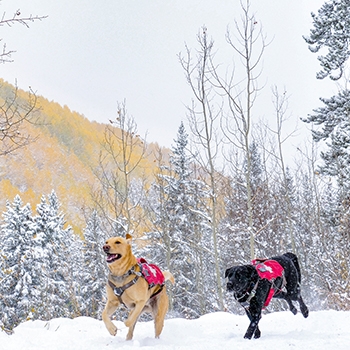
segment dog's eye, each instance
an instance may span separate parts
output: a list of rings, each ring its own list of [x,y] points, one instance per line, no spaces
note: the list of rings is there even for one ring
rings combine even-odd
[[[115,244],[121,244],[121,242],[120,241],[116,241]]]

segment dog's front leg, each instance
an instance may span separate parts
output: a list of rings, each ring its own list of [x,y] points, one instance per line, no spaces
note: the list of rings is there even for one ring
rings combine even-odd
[[[258,326],[259,321],[261,317],[261,312],[260,315],[256,313],[257,312],[252,313],[249,311],[247,311],[248,318],[250,319],[250,324],[244,336],[245,339],[251,339],[253,336],[254,334],[254,338],[259,338],[261,334],[260,330]]]
[[[258,326],[258,324],[255,329],[255,332],[253,334],[255,339],[260,338],[261,334],[260,330]],[[252,322],[252,318],[249,308],[247,309],[245,309],[247,315],[250,321]],[[247,338],[246,335],[245,338]],[[249,337],[248,339],[250,339]],[[248,330],[247,331],[248,333]]]
[[[129,332],[128,332],[126,340],[131,340],[133,336],[133,333],[135,325],[141,313],[145,306],[146,302],[147,301],[137,301],[139,302],[135,303],[135,307],[133,308],[129,314],[128,318],[124,323],[126,327],[129,327]]]
[[[250,320],[250,324],[244,336],[247,339],[251,339],[254,334],[254,338],[258,338],[262,335],[258,326],[261,316],[262,309],[268,294],[270,287],[270,283],[266,280],[260,280],[255,296],[251,299],[249,307],[246,311],[248,316]]]
[[[119,302],[115,301],[112,301],[108,300],[105,307],[104,311],[102,313],[102,319],[107,329],[112,336],[115,336],[117,333],[117,328],[112,322],[110,318],[117,309],[119,306]]]

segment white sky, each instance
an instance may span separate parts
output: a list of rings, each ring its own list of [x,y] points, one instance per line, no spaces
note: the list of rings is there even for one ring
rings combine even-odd
[[[18,24],[10,28],[0,26],[0,37],[8,49],[17,50],[12,56],[14,62],[0,65],[0,77],[13,84],[17,78],[18,86],[26,90],[30,86],[40,95],[64,105],[90,119],[105,123],[116,116],[116,104],[126,99],[127,110],[134,117],[141,135],[148,131],[147,141],[156,141],[163,146],[172,146],[181,120],[186,120],[186,105],[190,104],[192,96],[177,57],[178,53],[184,52],[185,41],[191,48],[196,48],[196,35],[204,24],[215,42],[216,49],[223,53],[228,48],[224,38],[228,26],[241,16],[239,0],[98,0],[61,0],[57,1],[39,0],[1,0],[0,5],[0,15],[4,12],[10,17],[19,8],[23,15],[48,15],[48,19],[31,24],[29,29]],[[325,0],[252,0],[251,5],[258,21],[262,23],[263,30],[272,41],[264,57],[264,75],[265,91],[261,98],[261,111],[255,116],[256,120],[262,117],[269,118],[272,106],[271,86],[276,85],[282,90],[284,86],[290,96],[289,103],[294,125],[301,116],[305,116],[320,104],[317,98],[331,96],[330,83],[316,80],[315,76],[319,66],[316,56],[309,51],[301,35],[307,35],[311,27],[311,11],[316,12]],[[227,64],[232,60],[228,51],[220,57],[227,57]]]

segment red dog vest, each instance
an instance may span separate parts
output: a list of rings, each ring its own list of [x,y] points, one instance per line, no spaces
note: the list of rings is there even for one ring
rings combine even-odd
[[[260,278],[263,279],[267,279],[271,282],[272,282],[278,277],[283,277],[284,268],[276,261],[274,260],[268,260],[254,259],[256,260],[252,260],[252,264],[255,266]],[[264,307],[268,306],[276,290],[272,287],[269,292],[268,296],[265,302]]]
[[[162,285],[165,283],[165,279],[163,274],[159,267],[156,265],[152,264],[148,264],[146,260],[143,258],[138,258],[137,260],[139,265],[141,268],[141,272],[143,276],[149,284],[150,288],[154,286],[155,285]]]

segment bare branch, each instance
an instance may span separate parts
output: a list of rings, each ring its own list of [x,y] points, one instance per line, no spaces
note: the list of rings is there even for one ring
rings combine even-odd
[[[15,88],[10,90],[10,95],[8,96],[8,91],[2,86],[0,86],[0,145],[0,156],[3,156],[12,153],[36,140],[36,138],[26,133],[24,126],[25,123],[35,124],[37,122],[35,118],[40,108],[38,108],[38,103],[36,94],[30,89],[27,99],[24,99],[19,96],[19,91],[16,84]],[[3,98],[2,96],[7,96]]]
[[[28,15],[30,16],[25,17],[21,16],[21,12],[19,8],[12,16],[13,17],[7,17],[5,11],[3,14],[0,21],[0,27],[6,25],[10,27],[11,27],[16,24],[20,24],[28,28],[29,28],[30,23],[37,21],[41,21],[49,16]],[[6,45],[4,42],[2,51],[0,54],[0,63],[6,63],[14,61],[11,58],[11,54],[15,52],[16,51],[11,50],[7,50]],[[1,39],[0,39],[1,42],[3,40]]]

